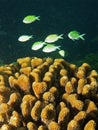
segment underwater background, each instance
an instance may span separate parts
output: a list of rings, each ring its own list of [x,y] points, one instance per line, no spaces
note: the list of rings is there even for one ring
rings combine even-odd
[[[16,61],[17,58],[29,56],[45,57],[60,58],[60,56],[55,52],[49,54],[45,53],[44,54],[41,50],[35,51],[31,50],[31,45],[32,47],[33,42],[38,40],[43,39],[49,34],[55,33],[60,34],[64,34],[64,39],[58,43],[64,50],[68,52],[68,56],[65,56],[64,59],[72,63],[77,63],[75,64],[79,65],[84,62],[85,62],[89,63],[92,67],[94,69],[98,70],[98,1],[96,0],[59,0],[16,0],[0,0],[0,64],[8,64]],[[76,41],[75,42],[68,38],[67,33],[72,30],[76,30],[82,33],[86,33],[85,37],[85,41],[80,40]],[[23,18],[30,14],[36,15],[40,16],[40,22],[35,22],[32,24],[26,25],[22,23]],[[21,43],[17,40],[20,35],[22,35],[23,34],[27,34],[34,35],[34,41],[33,39],[25,43]]]

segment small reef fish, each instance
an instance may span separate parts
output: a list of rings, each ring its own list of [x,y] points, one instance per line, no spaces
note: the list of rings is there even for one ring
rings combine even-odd
[[[45,38],[45,42],[47,43],[51,43],[55,42],[60,39],[63,39],[62,35],[63,37],[63,34],[60,35],[56,34],[51,34],[49,35]]]
[[[60,50],[58,53],[63,57],[68,56],[68,52],[64,50]]]
[[[47,44],[43,49],[42,51],[46,53],[48,53],[58,50],[56,49],[60,50],[60,46],[56,46],[52,44]]]
[[[30,15],[26,16],[23,20],[23,23],[28,24],[29,24],[36,21],[37,19],[39,21],[40,20],[40,16]]]
[[[25,42],[29,40],[34,36],[31,35],[23,35],[19,37],[18,40],[18,41],[23,42]]]
[[[42,41],[36,41],[38,42],[34,42],[31,48],[33,50],[38,50],[43,47],[46,43]]]
[[[85,40],[83,36],[86,34],[84,33],[85,34],[80,34],[79,32],[74,30],[74,31],[69,32],[68,35],[69,38],[74,41],[75,40],[79,40],[80,39]]]

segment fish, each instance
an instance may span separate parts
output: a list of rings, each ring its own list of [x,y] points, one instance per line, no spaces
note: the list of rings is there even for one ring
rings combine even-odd
[[[47,43],[51,43],[55,42],[60,39],[63,39],[62,35],[63,37],[63,34],[60,35],[56,34],[51,34],[49,35],[45,38],[45,42]]]
[[[34,42],[31,48],[33,50],[38,50],[42,48],[46,43],[42,41],[36,41],[38,42]]]
[[[23,23],[28,24],[29,24],[36,21],[36,20],[39,21],[40,21],[40,16],[30,15],[29,15],[25,17],[24,16]]]
[[[68,56],[68,52],[64,50],[59,50],[58,54],[59,53],[62,57]]]
[[[53,44],[47,44],[42,50],[43,52],[48,53],[52,52],[57,50],[58,49],[59,51],[61,46],[56,46]]]
[[[25,42],[31,39],[32,37],[33,39],[33,35],[21,35],[18,39],[18,41],[23,42]]]
[[[79,40],[80,39],[85,40],[85,38],[83,37],[85,34],[86,33],[81,34],[77,31],[74,30],[70,32],[69,31],[68,36],[69,38],[74,41],[75,40]]]

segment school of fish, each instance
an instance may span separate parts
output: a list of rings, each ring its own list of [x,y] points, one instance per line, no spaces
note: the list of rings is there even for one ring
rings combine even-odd
[[[35,51],[40,50],[38,49],[42,49],[42,52],[47,53],[51,53],[55,51],[57,51],[60,56],[63,57],[68,56],[68,52],[60,48],[63,46],[57,45],[56,46],[56,42],[59,40],[65,39],[64,38],[64,34],[59,34],[61,35],[57,34],[50,34],[46,36],[45,39],[44,39],[41,41],[37,41],[33,43],[31,49]],[[85,40],[84,35],[85,37],[85,33],[81,34],[79,34],[81,33],[75,30],[70,31],[67,35],[68,37],[68,38],[72,40],[73,41],[78,40],[82,39],[80,40]],[[30,24],[36,21],[40,21],[40,16],[33,15],[29,15],[25,17],[24,17],[22,21],[24,24]],[[33,35],[24,34],[24,35],[19,36],[18,41],[23,43],[33,39]]]

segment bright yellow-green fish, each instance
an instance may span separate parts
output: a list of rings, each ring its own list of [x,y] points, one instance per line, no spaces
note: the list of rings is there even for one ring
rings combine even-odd
[[[49,35],[45,38],[45,42],[47,43],[51,43],[55,42],[60,39],[63,39],[62,35],[63,37],[63,34],[60,35],[56,34],[51,34]]]
[[[32,38],[34,37],[31,35],[21,35],[18,39],[18,41],[23,42],[25,42],[31,39]]]
[[[86,34],[84,33],[85,34],[81,34],[77,31],[74,30],[70,32],[69,31],[68,36],[69,38],[74,41],[75,40],[79,40],[80,39],[85,40],[83,36]]]
[[[60,50],[60,46],[56,46],[52,44],[47,44],[43,49],[42,51],[46,53],[48,53],[58,50],[56,49]]]
[[[60,50],[58,53],[63,57],[68,56],[68,52],[64,50]]]
[[[42,41],[36,41],[38,42],[34,42],[31,49],[34,50],[38,50],[43,47],[46,43]]]
[[[23,23],[28,24],[29,24],[36,21],[37,19],[39,21],[40,20],[40,16],[30,15],[26,16],[23,20]]]

